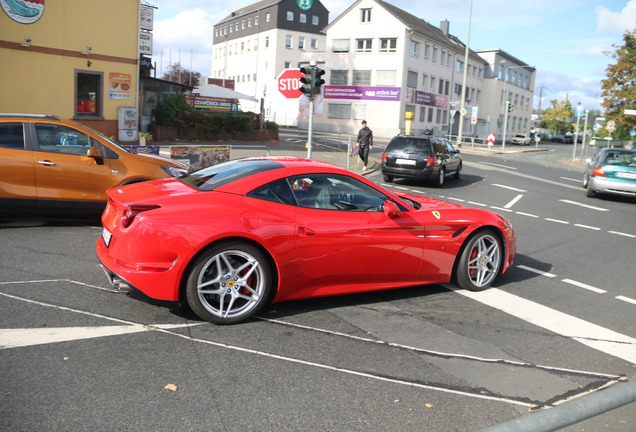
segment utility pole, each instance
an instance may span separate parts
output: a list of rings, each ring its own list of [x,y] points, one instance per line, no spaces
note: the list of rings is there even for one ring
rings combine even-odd
[[[543,89],[547,87],[543,86],[545,85],[541,85],[539,88],[539,101],[538,110],[541,111],[542,107],[542,97]]]

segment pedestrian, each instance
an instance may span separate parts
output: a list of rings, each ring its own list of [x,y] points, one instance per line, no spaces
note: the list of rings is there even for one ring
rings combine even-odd
[[[361,121],[362,128],[359,131],[357,139],[356,146],[359,147],[358,152],[359,156],[362,160],[364,164],[363,171],[367,170],[369,149],[370,151],[373,147],[373,135],[372,130],[368,128],[366,120]]]

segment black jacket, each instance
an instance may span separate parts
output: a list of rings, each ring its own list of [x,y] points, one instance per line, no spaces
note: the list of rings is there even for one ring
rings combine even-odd
[[[367,128],[361,128],[358,134],[357,141],[361,145],[359,146],[363,147],[368,145],[371,146],[373,145],[373,135],[371,129]]]

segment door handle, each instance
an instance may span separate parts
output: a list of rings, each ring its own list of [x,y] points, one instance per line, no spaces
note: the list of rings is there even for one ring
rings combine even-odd
[[[55,166],[56,164],[54,162],[48,161],[38,161],[39,164],[47,166]]]
[[[316,234],[315,231],[312,230],[305,227],[299,227],[298,230],[298,234],[301,236],[307,236],[305,237],[313,236]]]

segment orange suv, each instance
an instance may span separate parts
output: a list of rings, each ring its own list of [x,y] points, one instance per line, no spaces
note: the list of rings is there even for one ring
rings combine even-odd
[[[91,128],[69,120],[62,120],[55,116],[23,114],[0,114],[0,212],[10,212],[36,210],[57,211],[91,211],[102,212],[107,200],[106,189],[148,180],[180,175],[187,172],[187,166],[177,161],[164,157],[136,152],[122,147]]]

